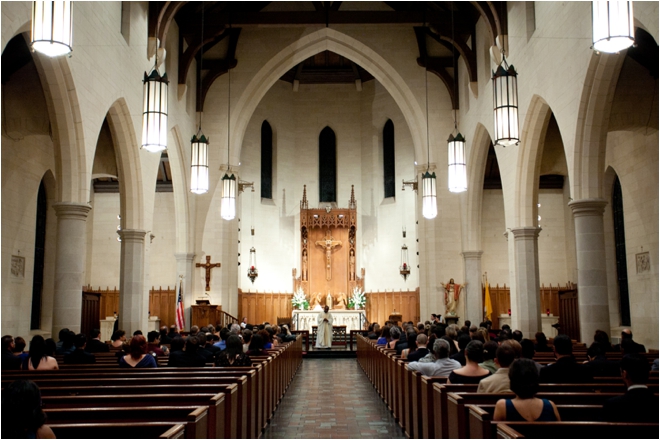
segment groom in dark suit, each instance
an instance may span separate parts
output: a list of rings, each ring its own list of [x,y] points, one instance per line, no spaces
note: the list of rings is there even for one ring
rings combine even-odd
[[[649,372],[650,368],[648,360],[644,357],[637,354],[625,355],[621,362],[621,370],[622,378],[627,387],[627,392],[621,396],[614,397],[606,401],[603,407],[605,414],[604,420],[616,422],[658,423],[658,415],[659,407],[658,398],[654,396],[653,392],[649,390],[647,385],[649,377]]]

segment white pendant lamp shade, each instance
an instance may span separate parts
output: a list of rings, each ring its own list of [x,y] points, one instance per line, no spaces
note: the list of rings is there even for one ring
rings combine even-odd
[[[429,219],[434,219],[437,215],[437,207],[436,184],[436,177],[435,173],[429,173],[428,171],[422,175],[422,213],[424,218]]]
[[[608,53],[615,53],[626,49],[634,43],[633,1],[592,1],[592,16],[593,48],[598,51]]]
[[[51,57],[55,57],[69,54],[72,50],[72,5],[70,1],[33,1],[32,18],[32,32],[31,45],[32,49],[38,52]]]
[[[448,187],[449,191],[454,193],[466,191],[467,189],[467,177],[465,151],[465,140],[460,131],[456,136],[450,135],[448,139]]]
[[[148,151],[153,152],[159,152],[167,149],[167,131],[168,109],[168,83],[167,74],[160,75],[157,68],[154,68],[149,75],[145,72],[143,83],[144,83],[143,96],[144,100],[143,109],[142,147]]]
[[[209,183],[208,162],[208,139],[204,136],[200,130],[191,140],[191,182],[190,191],[196,194],[203,194],[208,192]]]
[[[223,188],[221,204],[221,217],[226,220],[234,220],[236,213],[236,178],[232,173],[231,177],[228,172],[222,177]]]
[[[492,78],[493,84],[494,112],[495,143],[506,147],[519,143],[518,95],[517,92],[517,73],[512,65],[505,70],[501,64],[494,73]]]

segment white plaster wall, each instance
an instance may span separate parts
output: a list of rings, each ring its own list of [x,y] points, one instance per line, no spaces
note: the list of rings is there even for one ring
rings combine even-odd
[[[563,189],[540,189],[538,199],[540,206],[538,210],[541,217],[539,224],[542,230],[539,234],[538,241],[539,267],[539,277],[540,283],[546,286],[560,283],[563,287],[569,280],[566,263],[566,234],[565,214],[566,206],[564,202]]]
[[[174,194],[171,192],[157,192],[155,196],[154,217],[153,230],[146,233],[145,242],[151,241],[149,248],[150,256],[150,261],[148,266],[152,283],[148,288],[161,286],[163,287],[167,286],[174,287],[177,283],[177,279],[176,260],[174,255],[176,246],[175,227],[175,215]]]
[[[510,286],[509,276],[508,251],[507,239],[504,235],[506,230],[504,214],[502,190],[492,189],[487,190],[483,190],[481,234],[483,254],[482,255],[482,269],[488,276],[488,281],[492,286],[505,284]]]
[[[119,288],[120,275],[120,262],[121,242],[117,241],[117,226],[121,223],[117,217],[120,212],[120,198],[118,193],[95,193],[92,210],[93,214],[88,219],[91,225],[91,240],[88,244],[88,249],[91,249],[91,269],[86,281],[94,288],[110,289]]]

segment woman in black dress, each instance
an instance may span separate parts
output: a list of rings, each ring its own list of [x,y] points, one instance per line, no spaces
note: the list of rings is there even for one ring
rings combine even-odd
[[[231,335],[227,340],[226,345],[226,349],[217,355],[215,361],[215,365],[224,367],[233,366],[253,366],[249,356],[243,352],[243,344],[239,337],[235,335]]]

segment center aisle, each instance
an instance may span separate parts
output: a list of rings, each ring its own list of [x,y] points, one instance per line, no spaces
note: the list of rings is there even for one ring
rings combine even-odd
[[[356,438],[405,438],[404,434],[375,390],[354,359],[305,359],[266,430],[262,438],[266,439],[299,438],[333,438],[337,439]]]

